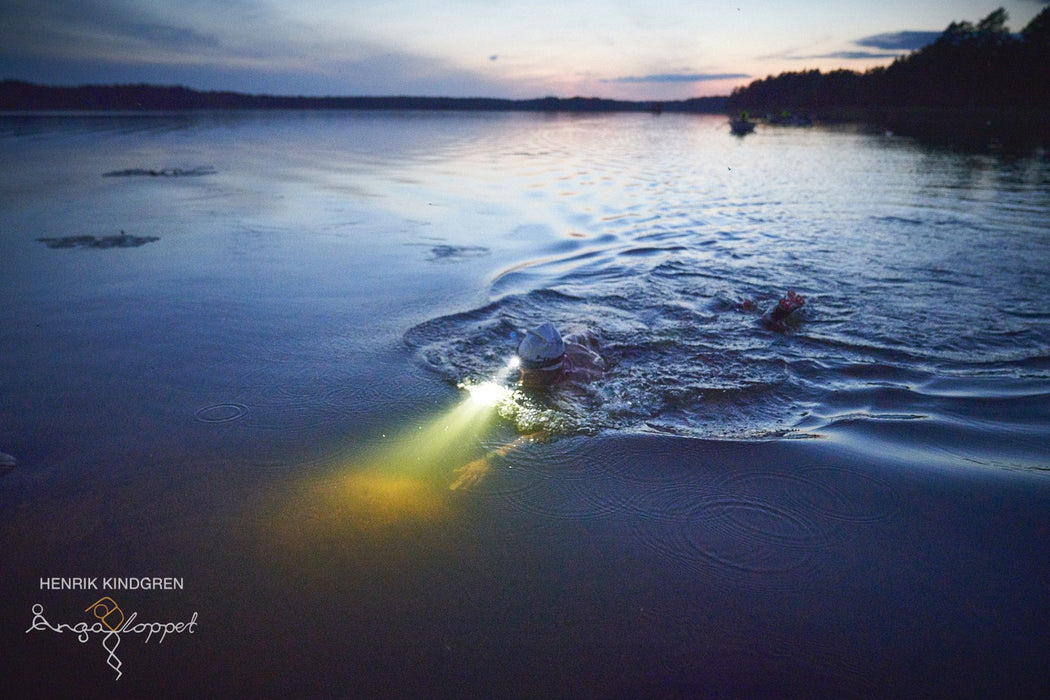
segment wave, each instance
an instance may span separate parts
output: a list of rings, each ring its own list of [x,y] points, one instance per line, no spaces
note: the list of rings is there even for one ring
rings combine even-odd
[[[538,283],[538,288],[506,293],[480,308],[431,319],[409,330],[403,338],[421,365],[454,385],[506,377],[506,367],[526,329],[548,319],[564,333],[585,332],[596,338],[609,369],[604,378],[578,392],[545,395],[516,390],[500,405],[501,414],[524,433],[573,434],[622,431],[724,439],[764,439],[801,434],[816,435],[857,420],[921,420],[960,412],[937,395],[956,385],[971,400],[962,410],[983,411],[979,399],[1001,395],[1044,394],[1050,377],[1041,331],[1034,329],[1010,343],[996,339],[1001,321],[979,333],[929,345],[931,337],[948,333],[936,323],[904,330],[899,322],[912,320],[909,300],[874,310],[858,310],[840,297],[819,292],[808,295],[806,323],[790,334],[776,334],[763,329],[757,320],[761,310],[774,303],[781,290],[752,277],[736,280],[700,262],[693,246],[666,241],[657,248],[606,240],[561,250],[561,254],[524,263],[494,277],[493,291]]]

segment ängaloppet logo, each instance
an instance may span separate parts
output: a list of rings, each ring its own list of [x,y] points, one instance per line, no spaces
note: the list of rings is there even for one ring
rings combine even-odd
[[[25,633],[46,632],[71,635],[79,644],[87,644],[96,638],[105,652],[107,665],[116,672],[115,680],[119,680],[122,675],[122,663],[117,653],[123,639],[130,636],[141,638],[147,644],[154,640],[160,645],[171,635],[195,634],[199,615],[195,610],[186,620],[166,622],[139,621],[137,612],[126,612],[111,596],[103,596],[83,609],[84,616],[82,620],[56,622],[48,618],[43,605],[37,602],[31,607],[32,621]]]

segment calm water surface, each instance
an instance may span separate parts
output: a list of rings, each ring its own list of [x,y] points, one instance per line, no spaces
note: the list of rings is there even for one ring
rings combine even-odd
[[[908,141],[844,129],[767,129],[738,140],[719,117],[291,112],[175,115],[10,116],[0,119],[0,450],[18,460],[0,479],[4,668],[24,688],[66,693],[566,697],[1045,693],[1050,623],[1050,159],[928,150]],[[598,336],[611,371],[583,393],[540,398],[515,392],[506,365],[524,329],[543,320]],[[145,643],[141,634],[89,637],[34,628],[34,604],[54,623],[95,622],[85,608],[105,595],[141,622],[199,619],[195,631]],[[42,577],[180,578],[182,590],[41,590]],[[786,335],[762,330],[757,316],[790,288],[807,297],[806,322]],[[463,387],[493,381],[508,390],[484,403]],[[450,491],[464,464],[478,469],[477,484]]]

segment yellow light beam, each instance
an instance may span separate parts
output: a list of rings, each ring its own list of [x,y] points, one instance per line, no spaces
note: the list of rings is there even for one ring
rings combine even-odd
[[[377,534],[399,526],[436,522],[449,516],[448,485],[450,471],[458,473],[452,488],[475,483],[488,471],[488,459],[498,450],[489,452],[481,459],[469,460],[489,435],[498,419],[497,405],[513,398],[513,391],[495,380],[462,384],[466,394],[446,411],[424,422],[384,437],[382,442],[335,462],[331,471],[301,483],[302,491],[289,497],[275,520],[279,539],[289,544],[351,536],[365,532]],[[511,370],[509,366],[496,377],[504,380]]]

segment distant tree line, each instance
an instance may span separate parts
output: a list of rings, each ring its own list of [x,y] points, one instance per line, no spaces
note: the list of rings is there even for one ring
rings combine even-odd
[[[931,138],[942,136],[947,140],[992,139],[1049,143],[1050,124],[1050,6],[1034,18],[1019,34],[1012,34],[1006,26],[1007,12],[1000,7],[975,25],[967,21],[951,23],[934,42],[894,61],[890,66],[871,69],[863,73],[848,70],[792,72],[764,78],[731,93],[727,107],[731,113],[746,111],[756,115],[796,114],[822,120],[861,120]]]
[[[525,100],[489,98],[416,97],[408,96],[373,97],[315,97],[256,95],[225,91],[199,91],[180,86],[158,86],[145,84],[119,85],[44,86],[16,80],[0,81],[0,111],[57,111],[80,110],[103,111],[142,111],[253,109],[316,109],[533,111],[540,112],[628,112],[651,111],[725,113],[727,97],[710,97],[668,102],[639,102],[576,97],[564,99],[553,97]]]

